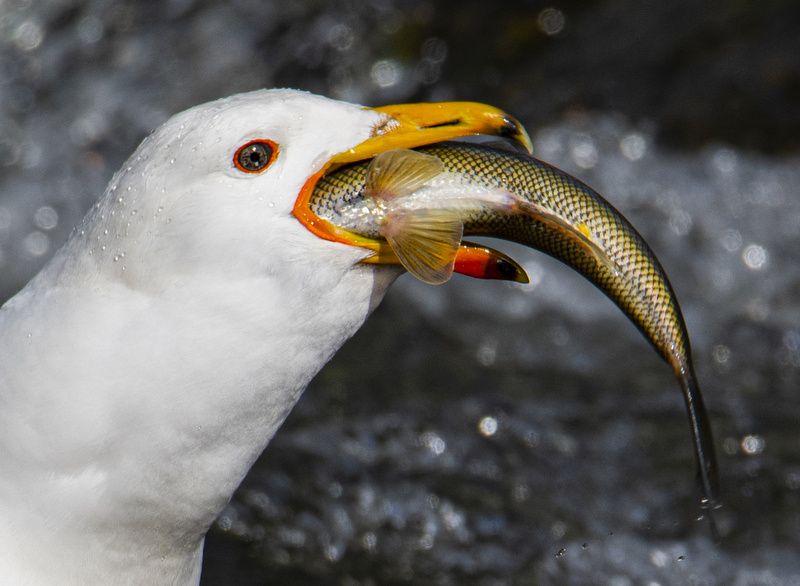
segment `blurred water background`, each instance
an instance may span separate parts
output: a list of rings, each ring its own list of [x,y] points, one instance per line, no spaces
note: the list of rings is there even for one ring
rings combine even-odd
[[[369,105],[426,100],[476,100],[502,107],[522,120],[534,139],[536,155],[593,185],[630,219],[656,251],[672,280],[687,318],[700,378],[716,430],[724,492],[718,516],[723,540],[715,546],[699,513],[690,436],[679,388],[668,369],[613,305],[571,271],[533,251],[503,245],[533,277],[528,287],[456,277],[443,287],[430,287],[404,275],[369,322],[315,380],[208,536],[202,585],[322,584],[521,585],[800,585],[800,80],[800,4],[790,1],[594,0],[517,1],[129,0],[1,0],[0,5],[0,295],[10,297],[47,261],[141,139],[168,116],[197,103],[260,87],[294,87]]]

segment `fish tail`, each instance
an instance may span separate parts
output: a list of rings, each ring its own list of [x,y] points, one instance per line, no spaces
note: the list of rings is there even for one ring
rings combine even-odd
[[[715,542],[719,542],[719,534],[714,517],[713,511],[721,506],[719,475],[713,434],[710,422],[698,383],[690,360],[674,357],[673,364],[674,369],[683,391],[689,417],[698,468],[698,477],[704,493],[703,507],[706,511],[710,526],[712,537]]]

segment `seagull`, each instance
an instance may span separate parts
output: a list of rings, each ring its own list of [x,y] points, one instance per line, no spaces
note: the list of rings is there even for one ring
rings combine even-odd
[[[44,269],[0,310],[0,585],[194,585],[199,582],[205,534],[316,373],[363,323],[402,270],[396,262],[364,262],[374,251],[326,235],[323,227],[296,206],[324,171],[394,149],[409,148],[472,135],[500,136],[531,146],[520,124],[500,110],[473,103],[415,104],[367,108],[292,90],[261,90],[215,101],[177,114],[148,136],[111,181],[106,191]]]

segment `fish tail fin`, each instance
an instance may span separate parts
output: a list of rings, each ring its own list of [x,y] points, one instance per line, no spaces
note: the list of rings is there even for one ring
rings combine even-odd
[[[698,478],[705,497],[702,504],[708,518],[713,541],[718,542],[720,538],[713,511],[721,506],[719,474],[714,439],[709,417],[706,410],[695,374],[690,362],[684,359],[676,358],[673,365],[676,375],[680,382],[683,391],[691,426],[694,446],[698,467]]]
[[[402,209],[389,212],[385,218],[383,234],[405,268],[420,280],[430,284],[440,284],[449,280],[452,275],[463,232],[463,223],[457,214],[449,210],[435,209]]]
[[[444,171],[444,164],[440,159],[433,156],[407,149],[395,149],[378,154],[371,160],[367,170],[365,188],[365,197],[371,197],[385,200],[389,200],[410,194]]]

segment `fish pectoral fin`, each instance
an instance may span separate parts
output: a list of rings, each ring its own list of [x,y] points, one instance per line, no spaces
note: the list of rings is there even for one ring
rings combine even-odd
[[[531,202],[525,202],[520,204],[529,214],[535,216],[538,220],[556,230],[568,233],[577,240],[584,248],[591,255],[601,264],[607,267],[608,270],[613,273],[618,273],[620,269],[618,265],[594,239],[590,229],[583,221],[577,227],[567,220],[538,205]]]
[[[453,274],[455,261],[460,245],[463,232],[463,223],[456,213],[448,210],[434,209],[403,209],[390,211],[386,216],[383,233],[404,267],[417,278],[429,284],[440,284],[449,280]]]
[[[436,157],[407,149],[395,149],[378,154],[371,160],[367,170],[364,193],[366,197],[382,199],[386,201],[411,194],[432,179],[444,171],[444,163]]]

